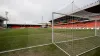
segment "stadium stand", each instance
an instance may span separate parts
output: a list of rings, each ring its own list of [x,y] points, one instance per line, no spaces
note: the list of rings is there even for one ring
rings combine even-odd
[[[93,20],[91,21],[87,21],[81,22],[71,23],[59,25],[55,25],[54,28],[68,28],[69,29],[73,27],[75,29],[84,29],[82,28],[87,29],[94,29],[95,25],[95,22],[97,25],[96,24],[97,28],[100,28],[99,25],[100,27],[100,20],[96,20],[98,21],[96,22]]]
[[[8,26],[8,28],[40,28],[41,26],[42,25],[38,25],[26,24],[7,24]]]

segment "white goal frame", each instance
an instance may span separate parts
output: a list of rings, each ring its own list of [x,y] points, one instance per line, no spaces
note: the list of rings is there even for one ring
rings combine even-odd
[[[98,36],[97,33],[97,20],[95,20],[95,24],[94,31],[95,29],[94,34],[95,32],[94,36],[90,36],[83,38],[75,39],[74,40],[72,36],[72,40],[66,41],[54,42],[54,14],[65,15],[66,17],[67,14],[60,13],[54,12],[52,12],[52,43],[57,46],[60,50],[64,52],[66,55],[71,56],[70,54],[57,45],[56,43],[61,43],[73,41],[84,39],[92,37]],[[78,54],[75,56],[79,56],[93,50],[100,47],[100,46],[96,46],[98,47],[95,47],[91,49]],[[100,37],[100,36],[99,35],[99,37]]]

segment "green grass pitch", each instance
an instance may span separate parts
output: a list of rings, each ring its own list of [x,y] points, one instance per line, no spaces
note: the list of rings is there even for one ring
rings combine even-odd
[[[52,42],[52,38],[50,37],[52,37],[51,33],[52,35],[52,30],[50,28],[46,28],[42,29],[44,28],[33,29],[29,28],[24,28],[26,29],[8,29],[0,30],[0,52],[8,50],[12,50],[14,49],[27,47],[32,46],[44,44],[47,44]],[[17,51],[6,53],[0,54],[0,56],[29,56],[27,55],[31,56],[33,55],[34,56],[66,56],[65,53],[64,53],[54,45],[52,43],[51,45],[39,47],[29,49]],[[93,37],[89,38],[80,40],[77,40],[72,43],[72,42],[73,41],[62,43],[58,43],[57,45],[59,46],[63,49],[70,54],[76,55],[82,52],[90,49],[96,46],[100,45],[100,40],[99,42],[100,38],[98,37]],[[87,30],[87,29],[80,30],[76,29],[77,30],[73,29],[74,30],[70,29],[71,30],[67,29],[54,29],[54,42],[66,41],[74,39],[85,38],[85,37],[94,36],[95,32],[95,31],[93,28],[92,30],[90,29]],[[89,55],[93,56],[95,52],[89,52],[91,53],[85,55]],[[100,35],[100,30],[97,30],[97,35]],[[74,46],[73,50],[72,52],[72,48]],[[72,47],[71,43],[72,44],[74,45]],[[89,45],[86,45],[87,44]]]

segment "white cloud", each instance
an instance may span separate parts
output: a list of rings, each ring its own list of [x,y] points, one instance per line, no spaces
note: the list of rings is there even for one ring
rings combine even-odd
[[[47,21],[51,20],[52,16],[51,18],[51,13],[58,10],[59,9],[65,7],[73,1],[74,0],[0,0],[0,15],[1,15],[5,17],[5,11],[8,11],[10,13],[8,15],[9,19],[9,23],[22,23],[22,24],[27,22],[28,23],[30,24],[31,22],[31,24],[36,23],[41,23],[42,17],[43,15],[43,22],[49,22]],[[94,2],[91,0],[92,1],[88,0],[84,0],[85,2],[83,3],[88,2],[92,2],[90,1]],[[78,4],[84,5],[80,0],[76,0],[76,1],[80,1],[80,3]]]

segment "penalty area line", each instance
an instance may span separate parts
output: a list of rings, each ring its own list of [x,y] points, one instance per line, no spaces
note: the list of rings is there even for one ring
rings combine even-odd
[[[5,36],[8,37],[19,37],[20,36],[20,37],[24,36],[28,36],[33,35],[35,34],[30,34],[26,35],[20,35],[10,36]],[[40,34],[38,35],[42,35],[44,34]],[[49,34],[49,33],[48,32],[48,34]]]
[[[16,49],[5,51],[1,51],[0,54],[5,53],[16,51],[28,49],[32,48],[45,46],[53,44],[54,43],[48,43],[50,44],[45,44],[33,46],[22,48]]]

